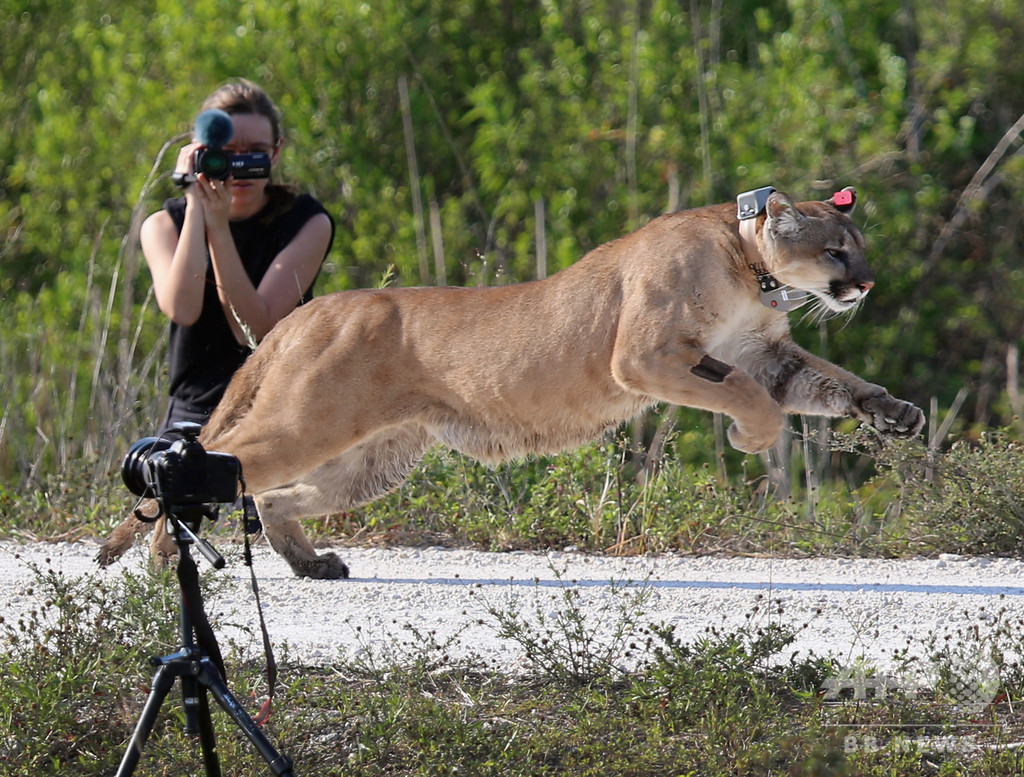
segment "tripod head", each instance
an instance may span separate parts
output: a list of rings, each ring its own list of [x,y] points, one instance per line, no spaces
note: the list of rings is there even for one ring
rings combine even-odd
[[[225,559],[209,542],[198,535],[198,529],[204,516],[216,521],[218,507],[209,505],[204,506],[174,507],[167,513],[167,530],[178,547],[182,558],[187,554],[189,545],[194,545],[216,570],[222,569],[225,565]]]

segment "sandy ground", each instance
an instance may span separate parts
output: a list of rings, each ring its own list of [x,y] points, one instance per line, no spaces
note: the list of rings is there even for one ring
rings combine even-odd
[[[569,607],[587,612],[587,632],[604,640],[619,620],[618,611],[643,612],[640,623],[672,625],[683,640],[702,637],[710,626],[724,630],[778,623],[800,629],[793,650],[838,658],[844,667],[863,657],[878,667],[889,662],[895,649],[921,653],[929,635],[953,634],[978,626],[983,633],[994,624],[1024,618],[1024,564],[1019,560],[944,556],[937,559],[891,560],[728,558],[673,556],[618,558],[575,553],[493,553],[435,548],[342,549],[354,577],[345,581],[319,581],[295,578],[282,560],[263,543],[257,546],[255,560],[267,625],[278,656],[295,661],[321,663],[367,656],[412,654],[430,644],[446,645],[446,653],[511,671],[528,666],[525,651],[518,641],[500,637],[497,613],[518,613],[544,632],[553,630]],[[32,563],[47,563],[68,575],[119,576],[148,564],[145,548],[133,548],[122,561],[103,571],[94,564],[95,542],[20,545],[0,542],[0,609],[8,618],[34,606]],[[246,627],[255,628],[256,614],[248,574],[236,549],[226,548],[228,567],[216,573],[233,582],[208,607],[243,628],[219,634],[223,642],[242,639]]]

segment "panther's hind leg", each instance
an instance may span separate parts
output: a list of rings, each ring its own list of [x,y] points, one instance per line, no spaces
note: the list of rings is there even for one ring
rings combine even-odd
[[[417,425],[384,431],[305,475],[296,483],[255,495],[255,501],[266,536],[271,545],[288,563],[296,575],[314,578],[347,578],[350,570],[334,552],[317,554],[297,519],[302,517],[343,511],[379,498],[401,484],[416,466],[433,440],[423,428]]]
[[[150,498],[143,498],[138,505],[111,533],[101,546],[96,556],[97,563],[103,567],[108,566],[121,557],[134,543],[137,536],[141,537],[152,530],[153,534],[150,540],[150,562],[155,569],[162,569],[172,564],[176,558],[178,550],[173,538],[166,530],[166,519],[161,514],[157,500]],[[137,509],[147,520],[142,520],[134,513]]]
[[[118,559],[133,545],[137,536],[141,537],[154,528],[153,520],[141,520],[135,513],[136,509],[145,517],[159,515],[159,507],[155,499],[146,499],[141,500],[135,509],[127,515],[123,521],[110,534],[101,546],[96,556],[96,560],[99,565],[104,567],[108,566]],[[151,543],[151,550],[157,550],[158,544],[161,551],[167,549],[162,540],[158,541],[158,534],[166,535],[161,518],[159,527]],[[152,563],[161,563],[155,556]]]

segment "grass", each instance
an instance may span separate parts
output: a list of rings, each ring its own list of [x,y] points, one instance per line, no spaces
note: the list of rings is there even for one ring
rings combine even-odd
[[[571,582],[565,581],[542,614],[521,612],[515,602],[488,610],[490,626],[528,657],[529,670],[513,676],[497,672],[462,646],[421,633],[359,651],[347,662],[309,667],[283,660],[269,738],[296,762],[299,775],[812,775],[1021,774],[1024,770],[1024,720],[1019,709],[1024,687],[1024,626],[1005,610],[965,614],[955,632],[922,635],[920,650],[897,646],[898,683],[871,665],[844,666],[832,656],[791,654],[799,629],[779,614],[766,626],[727,631],[713,628],[690,642],[644,617],[645,583],[616,587],[601,613],[586,613]],[[656,478],[637,478],[644,466],[623,441],[612,440],[557,457],[489,470],[446,452],[433,452],[409,482],[386,500],[354,512],[309,522],[314,536],[358,543],[443,543],[496,549],[574,546],[588,552],[629,554],[665,551],[728,554],[891,556],[949,553],[1020,553],[1024,473],[1017,444],[1008,433],[992,433],[940,453],[912,443],[882,446],[870,433],[837,436],[830,457],[858,454],[871,471],[846,480],[840,465],[814,494],[795,485],[793,499],[775,500],[755,460],[723,461],[728,477],[671,449],[694,442],[674,437]],[[14,775],[113,775],[152,679],[145,658],[176,646],[176,585],[171,574],[69,577],[46,565],[33,570],[39,607],[0,618],[0,773]],[[128,505],[114,472],[104,479],[72,462],[64,472],[33,488],[0,492],[0,519],[7,537],[71,539],[105,532]],[[182,714],[177,703],[166,704],[137,773],[167,775],[202,772],[197,743],[182,733]],[[229,684],[253,712],[265,691],[262,665],[236,644],[227,648]],[[214,710],[221,760],[229,773],[270,773],[221,712]],[[994,673],[992,696],[979,705],[964,703],[962,689],[981,687],[969,659],[979,656]],[[217,602],[216,573],[203,579],[208,601]],[[597,623],[612,625],[612,642],[596,639]]]

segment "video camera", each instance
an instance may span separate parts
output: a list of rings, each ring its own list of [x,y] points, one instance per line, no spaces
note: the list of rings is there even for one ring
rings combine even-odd
[[[265,152],[241,153],[230,153],[221,149],[203,148],[196,151],[194,162],[194,168],[197,173],[205,173],[210,179],[223,180],[231,177],[236,180],[270,178],[270,155]]]
[[[193,159],[194,173],[173,173],[172,179],[176,186],[183,188],[196,181],[196,173],[203,173],[212,179],[225,180],[230,177],[236,180],[249,179],[261,179],[270,177],[271,161],[270,155],[265,152],[239,153],[231,153],[219,148],[204,147],[196,150]]]
[[[230,454],[206,451],[198,441],[201,425],[182,421],[172,428],[183,436],[178,440],[149,436],[132,444],[122,463],[122,480],[129,490],[138,496],[158,499],[163,512],[169,512],[174,508],[233,502],[238,497],[241,474],[240,460]]]

